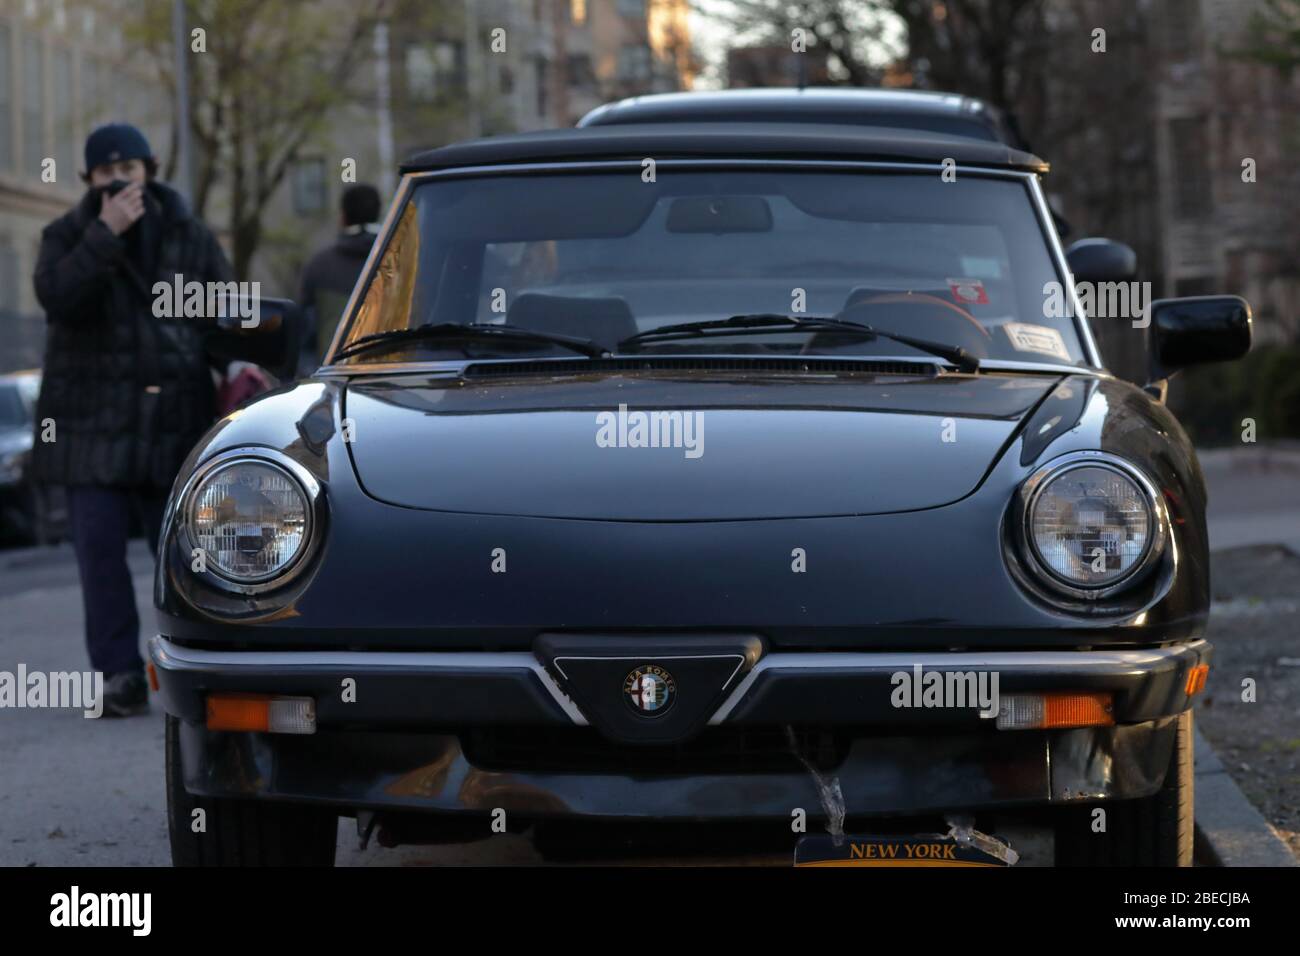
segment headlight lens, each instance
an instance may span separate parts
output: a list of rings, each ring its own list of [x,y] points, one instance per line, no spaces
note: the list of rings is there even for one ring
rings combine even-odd
[[[1130,477],[1116,468],[1097,465],[1074,466],[1049,479],[1033,498],[1026,524],[1029,539],[1039,561],[1049,572],[1071,586],[1086,588],[1103,588],[1120,582],[1142,564],[1155,537],[1157,519],[1147,493]]]
[[[210,568],[225,577],[238,582],[258,582],[274,577],[290,566],[302,551],[310,531],[309,502],[298,482],[282,468],[266,462],[238,461],[216,469],[195,488],[189,511],[189,531],[196,545],[205,550]]]

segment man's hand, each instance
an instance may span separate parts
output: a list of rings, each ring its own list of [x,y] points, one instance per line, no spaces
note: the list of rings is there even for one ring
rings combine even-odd
[[[139,183],[132,183],[113,196],[101,193],[101,208],[99,217],[115,235],[121,235],[144,215],[143,185]]]

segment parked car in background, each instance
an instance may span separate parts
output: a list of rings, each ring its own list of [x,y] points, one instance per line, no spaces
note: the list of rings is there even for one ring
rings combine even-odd
[[[1030,151],[1013,117],[983,100],[963,95],[929,91],[833,88],[761,88],[703,92],[661,93],[633,97],[595,107],[577,122],[582,127],[671,122],[675,123],[788,122],[868,126],[973,138],[1002,143],[1020,151]]]
[[[174,485],[161,542],[151,663],[165,706],[170,839],[175,863],[332,863],[340,814],[385,845],[487,838],[496,818],[512,829],[618,821],[759,822],[789,836],[792,816],[858,833],[945,832],[1015,856],[1017,827],[1038,827],[1055,863],[1189,864],[1192,844],[1192,712],[1210,661],[1206,492],[1194,450],[1160,395],[1113,378],[1102,365],[1041,192],[1042,159],[975,136],[897,135],[848,125],[654,123],[529,134],[449,146],[414,158],[322,369],[229,414],[195,448]],[[1154,303],[1152,384],[1193,363],[1237,358],[1251,343],[1249,306],[1231,295]],[[993,684],[993,705],[928,699],[934,679],[942,687]],[[1044,288],[1064,284],[1076,307],[1062,316],[1043,310]]]
[[[0,540],[10,543],[54,543],[61,538],[66,527],[66,508],[62,491],[38,487],[30,479],[28,471],[35,434],[34,413],[41,378],[39,370],[27,370],[0,375]]]

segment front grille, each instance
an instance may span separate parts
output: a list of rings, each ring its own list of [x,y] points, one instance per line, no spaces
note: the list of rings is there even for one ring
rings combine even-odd
[[[778,374],[895,375],[934,377],[938,372],[933,364],[896,361],[851,361],[810,357],[718,358],[682,358],[656,357],[631,359],[627,358],[476,363],[467,366],[463,374],[466,379],[500,378],[526,376],[566,376],[623,372],[733,372]]]
[[[623,773],[633,775],[806,772],[806,768],[793,751],[789,733],[785,727],[709,727],[687,742],[663,745],[636,745],[611,742],[591,728],[507,727],[482,727],[459,734],[466,760],[480,769],[502,771]],[[792,730],[797,751],[820,772],[834,770],[845,760],[853,736],[842,728],[797,727]]]

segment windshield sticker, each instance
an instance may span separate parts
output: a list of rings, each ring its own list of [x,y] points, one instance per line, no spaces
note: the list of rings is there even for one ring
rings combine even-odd
[[[947,282],[954,298],[958,303],[967,304],[988,304],[989,300],[981,280],[974,278],[948,278]]]
[[[1018,351],[1045,354],[1068,362],[1070,358],[1062,337],[1059,331],[1050,327],[1032,324],[1018,323],[1007,323],[1003,326],[1012,346]]]

